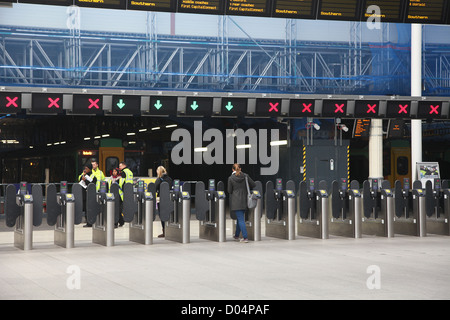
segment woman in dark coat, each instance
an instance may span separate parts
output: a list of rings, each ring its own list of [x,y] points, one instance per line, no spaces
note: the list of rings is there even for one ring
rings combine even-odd
[[[230,210],[235,212],[237,219],[236,233],[234,237],[237,241],[241,232],[243,237],[242,242],[248,242],[248,236],[245,223],[245,212],[247,209],[247,197],[248,193],[246,183],[246,177],[249,184],[249,188],[252,189],[256,186],[255,182],[246,174],[241,171],[241,166],[237,163],[233,165],[232,170],[233,170],[232,174],[228,179],[228,186],[227,186],[230,199]]]
[[[167,182],[169,185],[171,189],[172,187],[172,180],[169,175],[168,175],[166,170],[163,166],[159,166],[157,169],[157,178],[155,182],[155,186],[156,192],[159,197],[160,187],[160,186],[162,182]],[[162,230],[162,234],[159,235],[158,238],[162,238],[165,237],[165,225],[164,221],[161,220]]]

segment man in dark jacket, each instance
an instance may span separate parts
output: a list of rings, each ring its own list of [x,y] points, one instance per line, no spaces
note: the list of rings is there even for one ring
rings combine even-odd
[[[246,174],[242,172],[239,164],[234,164],[232,169],[233,171],[232,175],[228,179],[228,183],[227,187],[230,199],[230,210],[235,212],[237,219],[237,223],[235,237],[234,235],[235,240],[239,240],[239,234],[242,232],[243,239],[240,241],[244,242],[248,242],[248,236],[245,223],[245,212],[247,209],[247,198],[248,192],[246,182],[247,179],[249,186],[250,190],[256,187],[255,182]]]

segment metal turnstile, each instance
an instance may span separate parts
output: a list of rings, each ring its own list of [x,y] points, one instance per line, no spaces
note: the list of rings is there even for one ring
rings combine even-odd
[[[136,193],[132,184],[128,183],[124,184],[123,189],[123,211],[124,221],[129,223],[129,240],[140,244],[149,245],[153,243],[153,222],[155,218],[156,202],[154,196],[156,192],[154,183],[150,183],[148,186],[147,191],[145,191],[144,181],[140,180],[137,183]]]
[[[364,213],[362,227],[362,234],[389,237],[394,237],[394,217],[395,213],[394,194],[390,187],[389,181],[383,181],[381,189],[379,187],[379,183],[378,179],[372,179],[372,187],[368,180],[364,181],[363,186],[363,209]]]
[[[309,187],[307,186],[307,182],[305,181],[300,182],[299,189],[299,211],[300,215],[297,228],[297,235],[302,236],[311,237],[321,239],[329,239],[329,225],[330,215],[329,200],[326,183],[325,181],[320,181],[319,188],[316,189],[314,179],[309,179]]]
[[[58,194],[57,192],[55,183],[48,185],[47,190],[46,213],[47,211],[47,224],[50,226],[55,226],[54,235],[54,244],[66,248],[73,248],[75,245],[75,225],[81,223],[83,214],[82,209],[82,201],[75,201],[78,198],[82,200],[82,187],[78,184],[73,185],[72,189],[79,197],[75,197],[74,193],[68,193],[67,181],[61,181],[60,186],[60,191]]]
[[[190,227],[191,201],[189,192],[181,190],[180,181],[175,179],[173,182],[173,188],[171,191],[167,182],[162,182],[160,188],[160,215],[167,217],[165,228],[165,239],[181,243],[190,243]]]
[[[90,183],[87,188],[86,202],[87,220],[88,223],[92,224],[93,238],[93,243],[99,244],[105,246],[114,246],[114,226],[116,219],[116,204],[114,194],[106,192],[106,181],[101,181],[99,192],[96,192],[96,184]]]
[[[226,227],[225,204],[226,195],[225,195],[223,182],[219,181],[217,184],[217,192],[216,190],[215,179],[210,179],[208,190],[205,190],[205,186],[203,182],[200,181],[196,183],[195,190],[195,207],[196,217],[199,222],[199,238],[212,241],[222,242],[226,242]]]
[[[5,211],[6,225],[9,227],[14,227],[14,246],[25,251],[33,249],[33,226],[40,226],[42,222],[43,202],[42,187],[37,184],[33,184],[31,190],[31,194],[28,193],[28,186],[26,182],[20,182],[18,193],[14,185],[8,185],[6,189],[5,200]]]
[[[352,181],[348,190],[348,186],[347,179],[341,179],[340,183],[337,181],[333,181],[332,185],[331,206],[331,216],[329,228],[329,234],[346,237],[361,238],[362,236],[362,198],[359,189],[359,182],[355,180]]]
[[[245,216],[245,221],[248,237],[249,240],[256,241],[261,241],[261,222],[263,205],[262,200],[263,202],[262,195],[262,184],[259,180],[255,182],[256,186],[255,189],[250,191],[254,194],[253,195],[257,200],[257,204],[255,208],[251,209],[247,209]],[[233,220],[233,234],[235,234],[237,221],[232,211],[230,214]]]
[[[449,217],[448,213],[445,209],[445,196],[447,188],[442,188],[440,179],[434,179],[434,189],[432,183],[429,179],[425,185],[426,192],[425,193],[426,221],[427,231],[428,233],[442,235],[450,235]]]
[[[271,237],[289,240],[295,240],[295,219],[296,209],[295,184],[291,180],[286,183],[286,189],[283,189],[283,180],[277,177],[275,189],[272,181],[268,181],[266,184],[265,203],[266,217],[266,236]]]
[[[395,205],[394,228],[394,233],[407,235],[424,237],[427,233],[426,226],[425,197],[425,192],[420,181],[415,181],[411,190],[410,186],[410,182],[408,178],[403,179],[403,188],[401,182],[397,180],[395,183]]]

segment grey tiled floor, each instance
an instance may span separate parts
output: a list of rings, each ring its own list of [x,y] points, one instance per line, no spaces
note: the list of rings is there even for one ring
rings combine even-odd
[[[127,226],[115,230],[115,247],[105,247],[92,243],[92,230],[77,225],[75,232],[75,248],[69,250],[53,245],[53,231],[46,228],[33,231],[34,246],[32,251],[23,251],[13,247],[13,232],[2,227],[0,234],[0,299],[183,299],[202,300],[255,299],[259,300],[312,299],[450,299],[450,237],[433,235],[422,238],[397,235],[392,239],[366,236],[361,239],[353,239],[338,237],[322,240],[299,237],[291,241],[265,237],[259,242],[240,243],[232,240],[231,220],[227,220],[227,242],[221,243],[198,239],[198,221],[191,221],[191,244],[182,244],[155,238],[153,245],[146,246],[129,242]],[[367,270],[371,265],[379,268],[380,289],[368,289],[367,282],[373,275]],[[161,232],[160,221],[154,223],[154,236]],[[74,278],[78,273],[80,288],[73,288]],[[73,275],[70,270],[79,270]]]

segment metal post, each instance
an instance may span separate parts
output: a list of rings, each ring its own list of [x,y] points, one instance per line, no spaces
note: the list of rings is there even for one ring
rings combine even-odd
[[[183,199],[182,202],[182,230],[182,242],[183,244],[188,243],[190,243],[190,211],[191,203],[190,198],[188,199]]]
[[[419,230],[418,231],[418,236],[423,237],[427,236],[426,212],[425,201],[425,197],[420,195],[418,200],[419,202],[419,209],[417,214],[418,216],[418,226]]]
[[[114,230],[115,210],[115,206],[114,199],[110,200],[107,200],[106,207],[107,207],[106,220],[106,246],[114,246]]]
[[[74,248],[74,235],[75,215],[75,202],[67,202],[66,205],[66,221],[65,225],[66,241],[66,248]]]
[[[411,97],[422,97],[422,24],[411,24]],[[418,180],[417,176],[416,163],[422,161],[422,120],[413,119],[411,122],[411,165],[412,181]]]
[[[321,239],[328,239],[329,237],[329,198],[327,197],[323,197],[320,199],[321,203],[321,210],[322,208],[321,217]]]
[[[295,240],[295,198],[289,197],[288,200],[288,218],[287,216],[288,222],[288,240]]]
[[[148,200],[146,201],[145,202],[145,225],[144,230],[145,228],[145,245],[149,245],[153,243],[153,218],[154,214],[153,209],[153,201],[155,200]]]
[[[225,209],[225,198],[224,200],[223,198],[218,200],[219,202],[219,213],[218,220],[219,238],[219,242],[225,242],[226,240],[226,228]]]
[[[32,202],[30,203],[25,203],[24,208],[24,214],[23,233],[23,250],[30,250],[32,249],[33,237],[33,204]]]
[[[393,196],[387,196],[386,199],[386,215],[385,219],[386,227],[386,234],[388,238],[394,237],[394,217],[395,209],[394,200]]]
[[[257,204],[255,208],[254,209],[254,213],[253,215],[254,219],[253,223],[254,227],[254,241],[261,241],[261,220],[262,204],[262,200],[261,198],[257,200]]]
[[[362,238],[362,212],[361,208],[362,198],[360,197],[355,197],[353,198],[354,202],[354,221],[355,225],[354,226],[355,234],[355,238]]]

